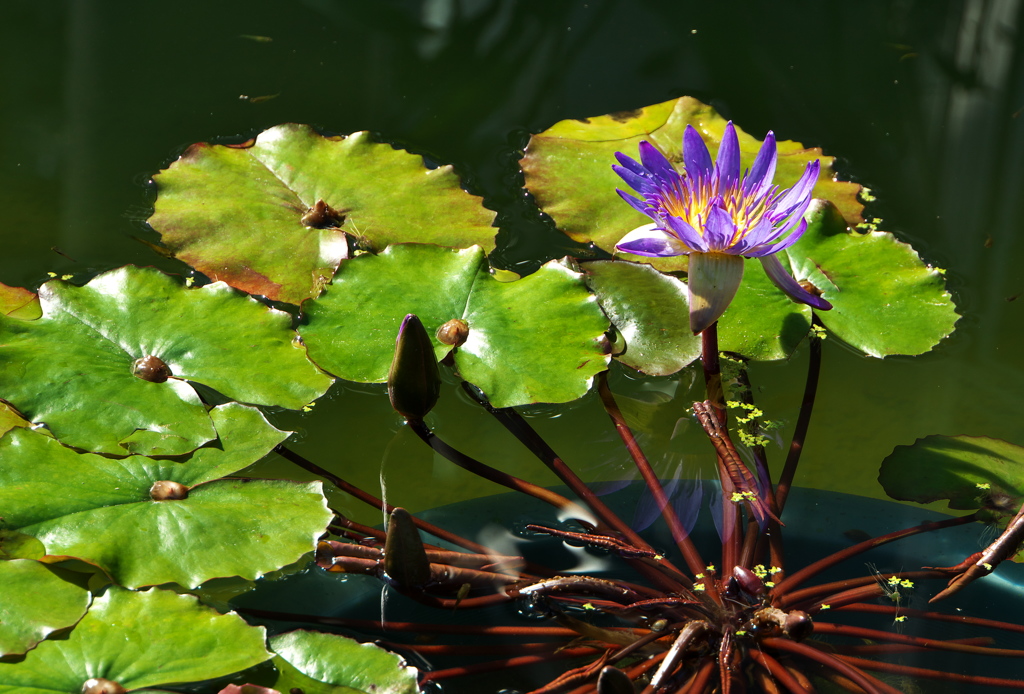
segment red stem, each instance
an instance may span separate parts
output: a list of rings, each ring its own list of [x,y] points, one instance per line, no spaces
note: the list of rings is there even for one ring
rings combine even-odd
[[[390,514],[395,507],[353,485],[336,475],[320,467],[283,445],[279,445],[275,450],[283,457],[299,466],[324,478],[343,491],[377,509],[382,509],[384,513]],[[488,553],[488,548],[471,541],[420,519],[413,517],[413,521],[418,528],[435,536],[476,553],[484,554]]]
[[[899,674],[912,677],[927,678],[959,683],[1019,689],[1024,689],[1024,680],[1016,679],[1006,679],[946,672],[854,657],[845,655],[835,656],[855,667]]]
[[[802,402],[787,458],[775,490],[777,513],[781,516],[790,492],[805,441],[815,401],[819,380],[822,354],[821,339],[816,336],[815,327],[822,328],[822,324],[817,315],[812,312],[812,320],[809,340],[810,350],[807,378]]]
[[[777,660],[768,654],[757,648],[753,648],[749,652],[754,661],[766,670],[771,677],[793,694],[805,694],[806,688]]]
[[[794,587],[825,570],[852,557],[874,548],[891,542],[918,534],[974,522],[976,518],[976,513],[971,515],[932,522],[925,522],[913,527],[904,529],[864,541],[816,561],[778,583],[772,591],[774,595],[783,596],[784,601]]]
[[[471,674],[496,671],[511,668],[532,665],[558,659],[573,658],[593,654],[596,649],[592,647],[578,647],[576,648],[566,648],[550,655],[533,655],[521,656],[471,665],[425,672],[422,677],[422,682],[444,680]]]
[[[586,515],[579,505],[565,497],[552,491],[503,472],[474,459],[455,449],[442,440],[421,420],[409,419],[408,424],[413,431],[436,452],[454,464],[478,476],[512,490],[526,494],[551,505],[576,517],[586,521]]]
[[[512,408],[493,408],[486,399],[482,399],[470,388],[466,387],[466,392],[484,407],[572,490],[590,509],[601,523],[619,533],[637,548],[654,551],[648,543],[626,523],[619,518],[572,470],[547,444],[533,428]],[[635,568],[659,586],[672,592],[677,591],[680,583],[687,588],[693,585],[691,581],[666,559],[655,560],[629,560]],[[668,579],[657,574],[669,573]]]
[[[927,619],[990,628],[1019,633],[1024,633],[1024,625],[987,619],[960,614],[948,614],[916,609],[874,604],[858,603],[853,603],[834,609],[891,615],[900,614],[915,618]]]
[[[727,416],[722,385],[717,327],[717,321],[701,333],[703,371],[705,379],[707,400],[724,436],[728,438]],[[732,501],[733,493],[737,491],[726,471],[727,462],[716,447],[722,498],[722,565],[728,568],[738,565],[742,547],[739,525],[740,517],[740,507]]]
[[[884,592],[879,583],[898,575],[901,579],[924,580],[946,577],[946,572],[935,570],[914,571],[863,576],[814,586],[782,595],[774,604],[781,609],[792,609],[798,605],[805,607],[810,603],[817,603],[842,605],[852,602],[858,602],[869,597],[880,595]]]
[[[805,658],[835,671],[849,679],[862,688],[868,694],[902,694],[901,692],[859,670],[843,660],[805,644],[798,643],[787,638],[769,637],[761,640],[762,646],[776,651],[780,651]]]
[[[513,636],[527,638],[553,637],[552,638],[578,637],[579,633],[569,628],[542,626],[521,626],[517,627],[470,625],[387,621],[382,625],[385,631],[407,631],[416,634],[421,633],[466,634],[477,636]],[[236,608],[237,612],[263,618],[281,621],[290,621],[335,626],[342,626],[355,630],[382,630],[381,620],[360,620],[247,608]],[[630,634],[630,629],[609,629]]]
[[[814,621],[814,634],[830,634],[848,636],[854,638],[866,639],[915,646],[932,650],[939,650],[999,657],[1024,657],[1024,650],[995,648],[913,636],[898,633],[847,625],[841,625]]]
[[[627,424],[618,406],[607,382],[607,372],[602,372],[597,378],[599,395],[605,408],[651,494],[669,528],[675,542],[691,572],[695,574],[704,572],[707,566],[690,538],[688,533],[675,512],[658,478]]]

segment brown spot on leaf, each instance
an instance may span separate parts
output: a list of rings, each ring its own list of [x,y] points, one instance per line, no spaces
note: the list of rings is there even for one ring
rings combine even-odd
[[[132,374],[141,379],[155,383],[161,383],[165,382],[172,376],[172,372],[166,363],[158,357],[153,355],[149,355],[136,360],[132,366]]]
[[[639,117],[642,113],[642,109],[634,109],[632,110],[617,111],[608,114],[608,116],[614,120],[621,122],[625,122],[634,118]]]
[[[576,121],[582,123],[587,124],[591,123],[590,118],[584,117],[585,118],[581,118],[575,119]]]

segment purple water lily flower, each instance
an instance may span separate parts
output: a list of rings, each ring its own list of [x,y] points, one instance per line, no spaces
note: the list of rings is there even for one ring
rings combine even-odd
[[[811,194],[821,166],[818,160],[809,163],[799,181],[788,191],[772,184],[778,159],[774,135],[769,131],[750,169],[741,175],[739,142],[732,122],[728,122],[715,164],[704,142],[694,127],[688,126],[683,137],[684,175],[677,172],[668,159],[646,140],[639,144],[640,163],[621,153],[615,153],[620,165],[611,167],[641,198],[617,190],[624,200],[654,221],[629,232],[615,247],[621,252],[652,257],[689,255],[690,327],[696,335],[713,324],[725,311],[737,291],[743,272],[743,257],[757,257],[771,280],[793,299],[824,311],[833,308],[828,301],[803,289],[773,254],[796,243],[808,226],[803,217],[812,199]]]

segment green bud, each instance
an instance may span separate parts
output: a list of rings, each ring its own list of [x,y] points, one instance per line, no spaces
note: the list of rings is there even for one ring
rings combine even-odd
[[[387,576],[401,588],[416,588],[424,586],[430,579],[430,566],[422,540],[410,514],[404,508],[396,507],[391,513],[388,525],[384,553],[384,566]]]
[[[421,420],[436,404],[440,391],[440,374],[431,339],[416,314],[408,314],[399,328],[394,356],[387,380],[389,396],[394,409],[409,420]]]

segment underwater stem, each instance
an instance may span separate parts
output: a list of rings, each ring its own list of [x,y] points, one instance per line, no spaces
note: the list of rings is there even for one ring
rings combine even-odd
[[[384,513],[390,514],[395,507],[351,484],[340,477],[324,469],[283,445],[279,445],[275,450],[278,454],[302,468],[324,478],[343,491],[377,509],[382,509]],[[435,536],[476,553],[485,554],[490,550],[486,547],[478,544],[437,526],[414,517],[413,521],[418,528]]]
[[[809,355],[808,370],[802,402],[790,447],[783,469],[775,489],[776,513],[781,516],[793,482],[808,430],[818,388],[822,356],[821,338],[817,335],[823,326],[817,315],[812,313],[811,329],[809,333]]]
[[[598,389],[603,405],[652,495],[654,500],[669,528],[673,538],[691,572],[697,574],[704,572],[707,564],[700,555],[671,504],[657,476],[625,421],[607,381],[607,372],[603,372],[597,376]]]

